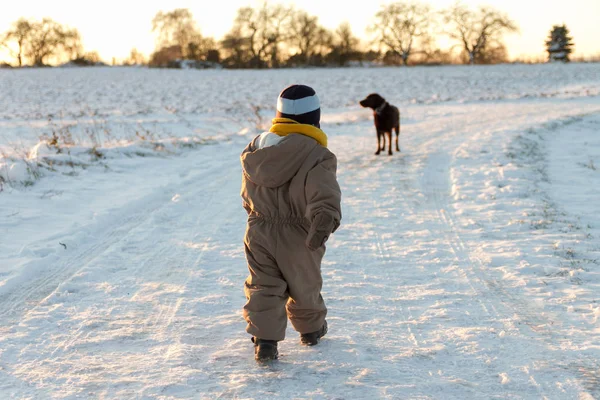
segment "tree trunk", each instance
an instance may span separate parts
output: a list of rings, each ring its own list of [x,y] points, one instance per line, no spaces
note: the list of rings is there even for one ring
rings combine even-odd
[[[18,53],[18,57],[17,55],[19,67],[20,68],[22,67],[22,63],[23,45],[23,40],[19,40],[18,44],[19,48]]]

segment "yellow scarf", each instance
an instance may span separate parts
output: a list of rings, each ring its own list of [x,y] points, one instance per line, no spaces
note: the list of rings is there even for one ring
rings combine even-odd
[[[306,124],[301,124],[291,119],[285,118],[274,118],[272,121],[272,126],[269,131],[283,137],[293,133],[301,134],[313,138],[324,147],[327,147],[327,135],[320,129],[312,125]]]

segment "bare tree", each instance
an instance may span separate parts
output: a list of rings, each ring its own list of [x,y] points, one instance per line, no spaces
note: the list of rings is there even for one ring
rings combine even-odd
[[[238,40],[235,41],[236,44],[243,47],[235,51],[241,56],[240,59],[245,59],[256,64],[257,60],[261,60],[262,54],[268,45],[270,43],[259,43],[260,35],[260,25],[255,15],[256,13],[254,9],[250,7],[245,7],[238,9],[236,18],[234,21],[234,26],[229,36],[231,37],[235,36]],[[242,56],[243,51],[247,53]]]
[[[190,10],[188,9],[179,8],[166,13],[162,11],[157,13],[152,22],[152,30],[158,34],[157,43],[157,48],[164,48],[176,45],[179,46],[181,52],[184,57],[187,56],[188,47],[191,42],[200,35],[199,29],[197,28],[196,23]]]
[[[318,23],[318,17],[309,15],[306,11],[301,10],[294,13],[290,23],[290,30],[292,34],[290,38],[290,44],[298,50],[296,57],[305,64],[310,64],[312,54],[322,34],[322,29]]]
[[[75,29],[69,29],[49,18],[45,18],[40,22],[30,22],[31,28],[25,40],[25,55],[32,61],[34,66],[41,66],[46,65],[47,60],[53,57],[58,58],[66,56],[69,58],[76,56],[82,52],[81,40],[79,32]]]
[[[163,67],[168,66],[172,61],[184,58],[183,57],[179,45],[175,45],[167,47],[163,47],[159,49],[152,53],[149,64],[150,66]]]
[[[324,56],[332,50],[333,46],[333,34],[328,30],[318,24],[318,17],[309,15],[307,12],[300,10],[293,13],[289,24],[290,32],[288,43],[291,49],[298,51],[289,59],[294,63],[314,65],[322,63]]]
[[[214,39],[202,36],[189,9],[180,8],[167,12],[158,12],[152,21],[153,31],[157,33],[157,48],[154,54],[151,58],[151,65],[159,65],[167,64],[176,59],[168,59],[168,57],[174,57],[195,60],[207,60],[208,58],[215,59],[214,53],[217,47]],[[177,52],[174,47],[178,48]]]
[[[292,9],[279,4],[275,5],[270,5],[265,1],[260,8],[244,7],[239,9],[232,30],[226,37],[228,44],[233,44],[232,38],[236,37],[242,40],[237,41],[237,45],[243,45],[249,54],[250,66],[255,67],[260,67],[277,66],[279,63],[280,45],[287,40],[288,25],[292,14]],[[238,48],[237,52],[238,54],[243,50]]]
[[[332,50],[328,56],[331,60],[340,65],[346,65],[348,61],[349,61],[358,54],[358,46],[361,41],[353,35],[350,24],[347,22],[343,22],[338,27],[333,34],[332,43]]]
[[[482,60],[486,51],[496,51],[501,45],[501,38],[503,33],[508,32],[518,32],[518,26],[505,14],[488,7],[480,7],[477,12],[473,11],[466,6],[460,3],[456,3],[444,12],[444,21],[451,29],[446,33],[453,39],[458,40],[464,51],[468,56],[470,64],[474,64]]]
[[[89,52],[84,54],[84,49],[81,37],[78,31],[74,29],[63,29],[61,33],[62,41],[62,47],[65,54],[68,59],[82,58],[89,59],[93,62],[99,62],[100,60],[97,52]]]
[[[240,31],[233,30],[226,35],[220,43],[221,47],[225,54],[225,63],[234,67],[241,67],[247,64],[249,60],[249,53],[248,49],[250,46],[249,39],[242,37]]]
[[[416,40],[428,36],[432,18],[431,8],[430,5],[413,2],[397,2],[382,6],[380,11],[376,15],[377,22],[368,30],[377,34],[377,41],[391,51],[399,55],[404,65],[408,65],[408,59],[415,52],[414,47]]]
[[[276,5],[271,7],[267,7],[267,3],[264,3],[263,10],[263,15],[265,15],[268,20],[268,36],[271,40],[270,52],[270,66],[275,67],[279,66],[280,60],[280,45],[289,40],[289,24],[291,20],[293,9],[282,5]]]
[[[191,38],[188,44],[187,51],[187,58],[194,60],[205,60],[210,52],[217,49],[217,45],[214,39],[209,37],[202,37],[201,35],[197,35]]]
[[[125,62],[125,64],[130,65],[142,65],[146,64],[146,58],[142,53],[137,50],[137,48],[132,48],[130,52],[130,54],[128,58]]]
[[[19,67],[25,65],[25,58],[37,66],[45,65],[50,60],[73,59],[81,57],[83,53],[83,48],[80,33],[75,29],[71,29],[58,23],[50,18],[45,18],[41,21],[31,21],[22,18],[13,23],[11,29],[6,32],[0,40],[4,42],[9,51],[17,60]]]
[[[324,27],[320,27],[317,34],[317,39],[314,45],[313,54],[323,55],[324,54],[331,51],[334,46],[334,34],[330,31]]]
[[[350,24],[347,22],[343,22],[338,27],[335,32],[338,43],[338,47],[345,53],[351,53],[357,50],[359,42],[358,38],[353,35]]]
[[[28,38],[32,29],[31,23],[22,17],[21,19],[13,23],[11,29],[6,32],[1,40],[0,40],[12,55],[17,58],[19,68],[23,66],[23,59],[25,55],[25,47],[28,41]],[[13,50],[10,43],[15,43],[18,50]]]

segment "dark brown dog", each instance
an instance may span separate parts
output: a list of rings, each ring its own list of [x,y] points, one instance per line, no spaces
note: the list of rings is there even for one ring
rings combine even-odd
[[[388,154],[392,156],[392,129],[394,129],[396,134],[396,151],[400,152],[399,142],[400,126],[400,113],[398,108],[388,103],[383,97],[376,93],[372,93],[358,103],[363,107],[373,109],[374,121],[377,134],[377,142],[378,140],[376,155],[380,154],[381,150],[385,150],[385,136],[388,136],[389,148]],[[383,137],[383,147],[381,144],[381,140]]]

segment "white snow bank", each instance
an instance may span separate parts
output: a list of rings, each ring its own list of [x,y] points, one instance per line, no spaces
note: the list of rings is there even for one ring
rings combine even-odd
[[[78,174],[81,170],[97,164],[107,167],[107,160],[126,157],[163,157],[169,155],[181,154],[181,152],[202,146],[229,140],[227,136],[203,137],[177,137],[162,139],[140,139],[132,141],[122,140],[107,143],[103,146],[67,145],[60,145],[52,144],[45,140],[41,141],[23,155],[7,153],[0,157],[0,181],[3,185],[30,186],[43,176],[59,173],[70,175]]]
[[[577,118],[567,125],[563,126],[557,126],[545,135],[548,145],[549,152],[548,159],[548,183],[553,189],[550,193],[553,202],[560,205],[565,212],[588,224],[590,229],[596,230],[594,236],[600,236],[600,116],[593,115],[588,117]],[[592,199],[599,199],[593,202]]]

